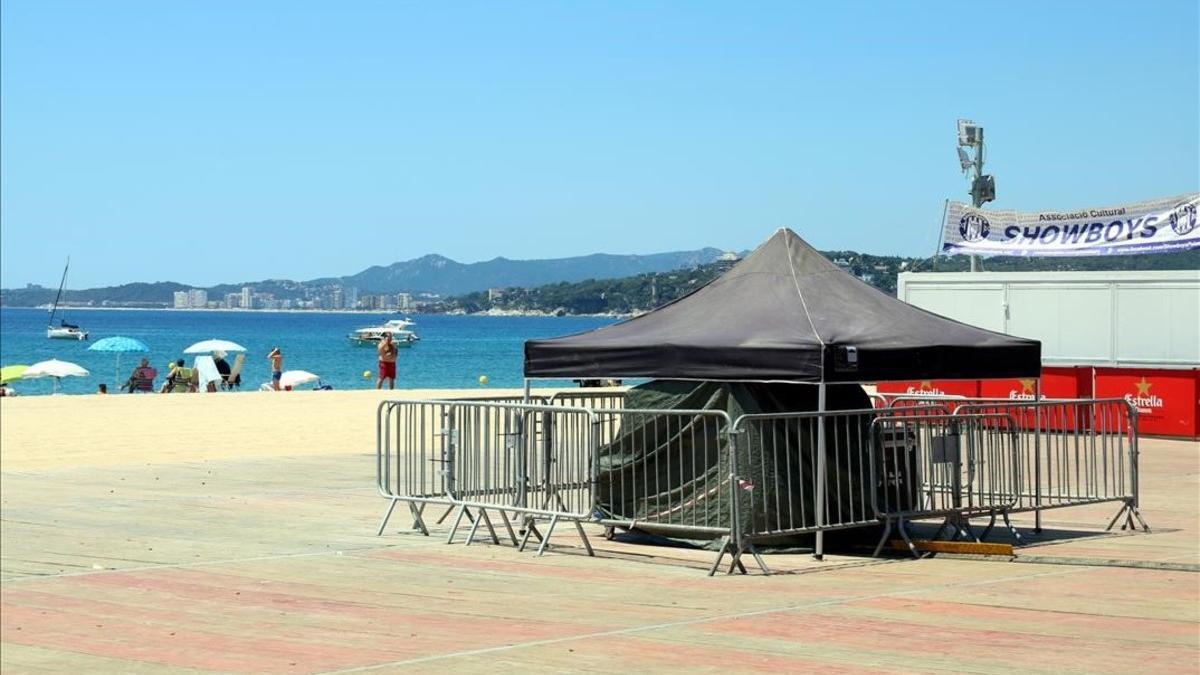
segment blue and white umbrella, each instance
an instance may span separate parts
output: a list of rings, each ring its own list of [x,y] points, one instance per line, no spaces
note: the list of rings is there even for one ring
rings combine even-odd
[[[111,352],[116,353],[116,368],[114,376],[114,385],[119,386],[120,378],[120,359],[122,353],[133,352],[139,352],[144,353],[149,351],[148,346],[139,340],[132,338],[120,336],[114,336],[98,340],[89,347],[87,351]]]

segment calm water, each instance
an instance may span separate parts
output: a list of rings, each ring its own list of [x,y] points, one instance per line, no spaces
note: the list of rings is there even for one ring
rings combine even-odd
[[[90,332],[90,341],[49,340],[45,336],[46,310],[6,308],[0,310],[0,365],[28,364],[52,358],[77,363],[92,372],[89,378],[64,378],[61,389],[65,393],[92,393],[102,381],[114,393],[141,357],[146,355],[160,372],[159,385],[168,362],[183,356],[182,350],[196,341],[212,338],[232,340],[248,349],[243,372],[243,389],[254,389],[269,380],[270,368],[265,354],[277,344],[285,355],[284,370],[299,369],[313,372],[336,389],[373,388],[376,360],[374,348],[352,345],[345,336],[356,328],[379,324],[398,315],[246,312],[164,311],[69,311],[68,320]],[[479,375],[488,375],[490,387],[518,387],[522,385],[523,344],[526,339],[565,335],[613,323],[614,319],[591,317],[496,317],[413,315],[421,341],[410,349],[400,349],[396,387],[409,388],[478,387]],[[122,354],[120,378],[115,379],[116,354],[88,351],[88,346],[100,338],[117,335],[136,338],[150,346],[149,354]],[[19,381],[14,386],[20,395],[51,393],[50,379]],[[373,379],[365,380],[361,374],[369,368]]]

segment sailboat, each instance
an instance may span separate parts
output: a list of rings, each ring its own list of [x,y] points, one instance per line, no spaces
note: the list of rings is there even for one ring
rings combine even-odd
[[[68,257],[57,294],[51,310],[47,330],[47,339],[67,339],[84,340],[88,339],[88,333],[77,325],[68,323],[64,319],[60,319],[60,325],[55,327],[53,320],[65,285],[65,281],[69,267],[69,257]]]

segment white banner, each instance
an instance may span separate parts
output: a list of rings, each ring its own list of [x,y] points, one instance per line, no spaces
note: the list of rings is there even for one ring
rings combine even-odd
[[[948,202],[943,227],[943,255],[972,254],[983,256],[1095,256],[1161,253],[1200,248],[1200,224],[1197,211],[1200,206],[1200,192],[1179,196],[1108,207],[1084,209],[1067,212],[1021,212],[1009,210],[988,211],[957,202]]]

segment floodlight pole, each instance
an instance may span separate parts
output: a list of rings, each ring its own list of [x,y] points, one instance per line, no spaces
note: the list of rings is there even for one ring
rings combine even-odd
[[[983,204],[978,186],[983,174],[984,141],[981,137],[975,147],[975,155],[973,164],[974,170],[974,176],[971,182],[971,187],[972,203],[975,208],[980,208]],[[976,254],[969,255],[970,265],[970,272],[974,273],[979,271],[979,260]]]

